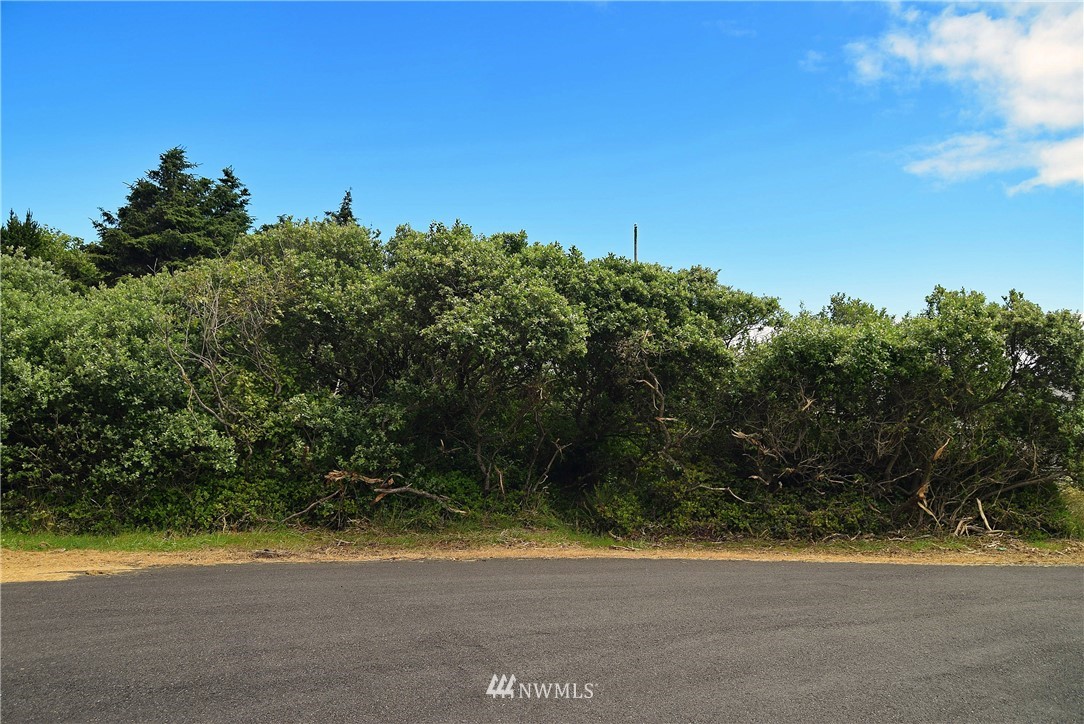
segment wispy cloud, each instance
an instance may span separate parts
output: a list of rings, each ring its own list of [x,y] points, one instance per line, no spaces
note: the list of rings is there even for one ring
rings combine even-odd
[[[732,21],[725,20],[704,21],[703,26],[709,28],[729,37],[739,38],[742,37],[755,37],[757,33],[755,30],[741,26]]]
[[[952,181],[992,172],[1027,170],[1035,175],[1009,189],[1010,194],[1041,187],[1084,183],[1084,134],[1084,7],[1078,4],[1048,5],[965,6],[951,6],[938,13],[896,6],[893,13],[894,28],[878,38],[858,41],[847,46],[858,82],[873,84],[904,77],[919,81],[936,80],[957,86],[984,117],[997,119],[997,127],[953,137],[922,151],[921,155],[904,167],[908,172]]]
[[[905,165],[905,170],[916,175],[933,176],[948,181],[959,181],[989,173],[1010,171],[1034,167],[1038,159],[1035,144],[1008,140],[998,134],[974,133],[953,136],[942,142],[916,149],[918,158]]]
[[[808,50],[799,61],[798,65],[800,69],[806,72],[813,73],[823,72],[826,68],[826,62],[827,58],[825,54],[821,52],[813,50]]]

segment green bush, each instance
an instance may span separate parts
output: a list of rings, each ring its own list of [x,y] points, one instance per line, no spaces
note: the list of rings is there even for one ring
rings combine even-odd
[[[1084,326],[1069,311],[1045,312],[1013,291],[1000,305],[974,293],[933,290],[924,313],[899,319],[840,294],[819,314],[783,315],[776,301],[728,288],[707,268],[673,269],[613,257],[587,261],[577,250],[529,243],[524,233],[478,236],[465,224],[400,227],[389,241],[344,218],[298,223],[288,218],[237,240],[222,258],[185,258],[176,270],[80,290],[51,263],[14,245],[0,257],[3,325],[2,522],[14,528],[105,532],[134,527],[214,531],[288,520],[335,527],[368,521],[413,527],[564,517],[618,534],[819,537],[914,528],[982,530],[977,500],[994,526],[1017,532],[1081,534],[1058,483],[1081,484],[1084,444]],[[400,481],[442,499],[399,493],[381,499],[364,478]]]

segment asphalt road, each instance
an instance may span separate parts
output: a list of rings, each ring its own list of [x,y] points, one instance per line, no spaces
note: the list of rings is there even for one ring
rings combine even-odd
[[[3,722],[54,721],[330,722],[525,721],[833,721],[1084,721],[1084,569],[626,560],[501,560],[470,562],[389,562],[229,566],[167,569],[54,583],[15,583],[2,586],[0,672]],[[493,674],[515,676],[514,697],[486,696]],[[570,685],[536,699],[542,684]]]

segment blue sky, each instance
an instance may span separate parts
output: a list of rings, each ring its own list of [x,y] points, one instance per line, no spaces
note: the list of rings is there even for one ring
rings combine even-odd
[[[1082,120],[1080,5],[1020,7],[851,4],[446,3],[2,4],[2,205],[78,236],[93,238],[90,217],[123,204],[126,190],[169,147],[182,144],[207,176],[230,164],[253,194],[251,210],[261,223],[284,213],[312,217],[337,206],[346,187],[352,187],[357,215],[390,236],[397,224],[461,219],[483,233],[526,228],[532,240],[577,246],[589,256],[631,252],[631,224],[639,224],[641,259],[676,266],[699,264],[719,269],[723,283],[780,298],[789,309],[820,307],[839,290],[899,313],[918,310],[934,284],[979,290],[996,299],[1015,287],[1046,308],[1084,307],[1084,199],[1077,162]]]

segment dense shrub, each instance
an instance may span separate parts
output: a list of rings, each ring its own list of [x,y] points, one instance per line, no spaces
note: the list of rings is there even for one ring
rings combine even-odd
[[[206,489],[236,468],[235,444],[205,415],[188,405],[183,383],[169,360],[156,319],[159,303],[155,282],[129,282],[110,289],[94,289],[85,298],[71,292],[65,280],[39,260],[3,254],[1,265],[3,315],[3,416],[4,520],[21,527],[54,525],[83,530],[110,530],[122,525],[163,523],[158,508],[168,501],[186,500],[173,524],[198,524],[197,500],[207,497]]]
[[[1081,401],[1084,397],[1084,335],[1079,318],[1067,312],[1044,313],[1013,291],[1001,305],[987,302],[981,294],[938,290],[929,297],[925,313],[895,321],[881,314],[853,315],[800,315],[748,356],[742,416],[734,420],[734,434],[743,447],[749,476],[771,490],[810,490],[832,497],[853,491],[891,508],[894,523],[928,523],[951,530],[981,521],[981,501],[1010,512],[1014,500],[1056,496],[1056,481],[1072,480],[1079,486]],[[1039,523],[1007,513],[993,516],[996,524],[1020,530]]]
[[[775,301],[728,288],[707,268],[674,270],[615,257],[587,260],[577,250],[529,243],[524,233],[480,237],[463,224],[398,229],[389,241],[346,217],[319,222],[281,221],[238,239],[228,254],[107,287],[75,287],[51,262],[14,247],[3,255],[3,521],[16,527],[106,531],[127,527],[217,529],[286,519],[336,526],[371,519],[425,526],[444,525],[465,510],[482,518],[516,513],[588,515],[601,530],[652,534],[814,536],[884,531],[915,525],[959,532],[991,526],[1021,531],[1073,532],[1058,490],[1080,485],[1084,447],[1084,329],[1070,312],[1044,312],[1014,292],[998,305],[977,294],[935,289],[923,314],[897,320],[859,301],[837,295],[823,312],[786,316]]]

